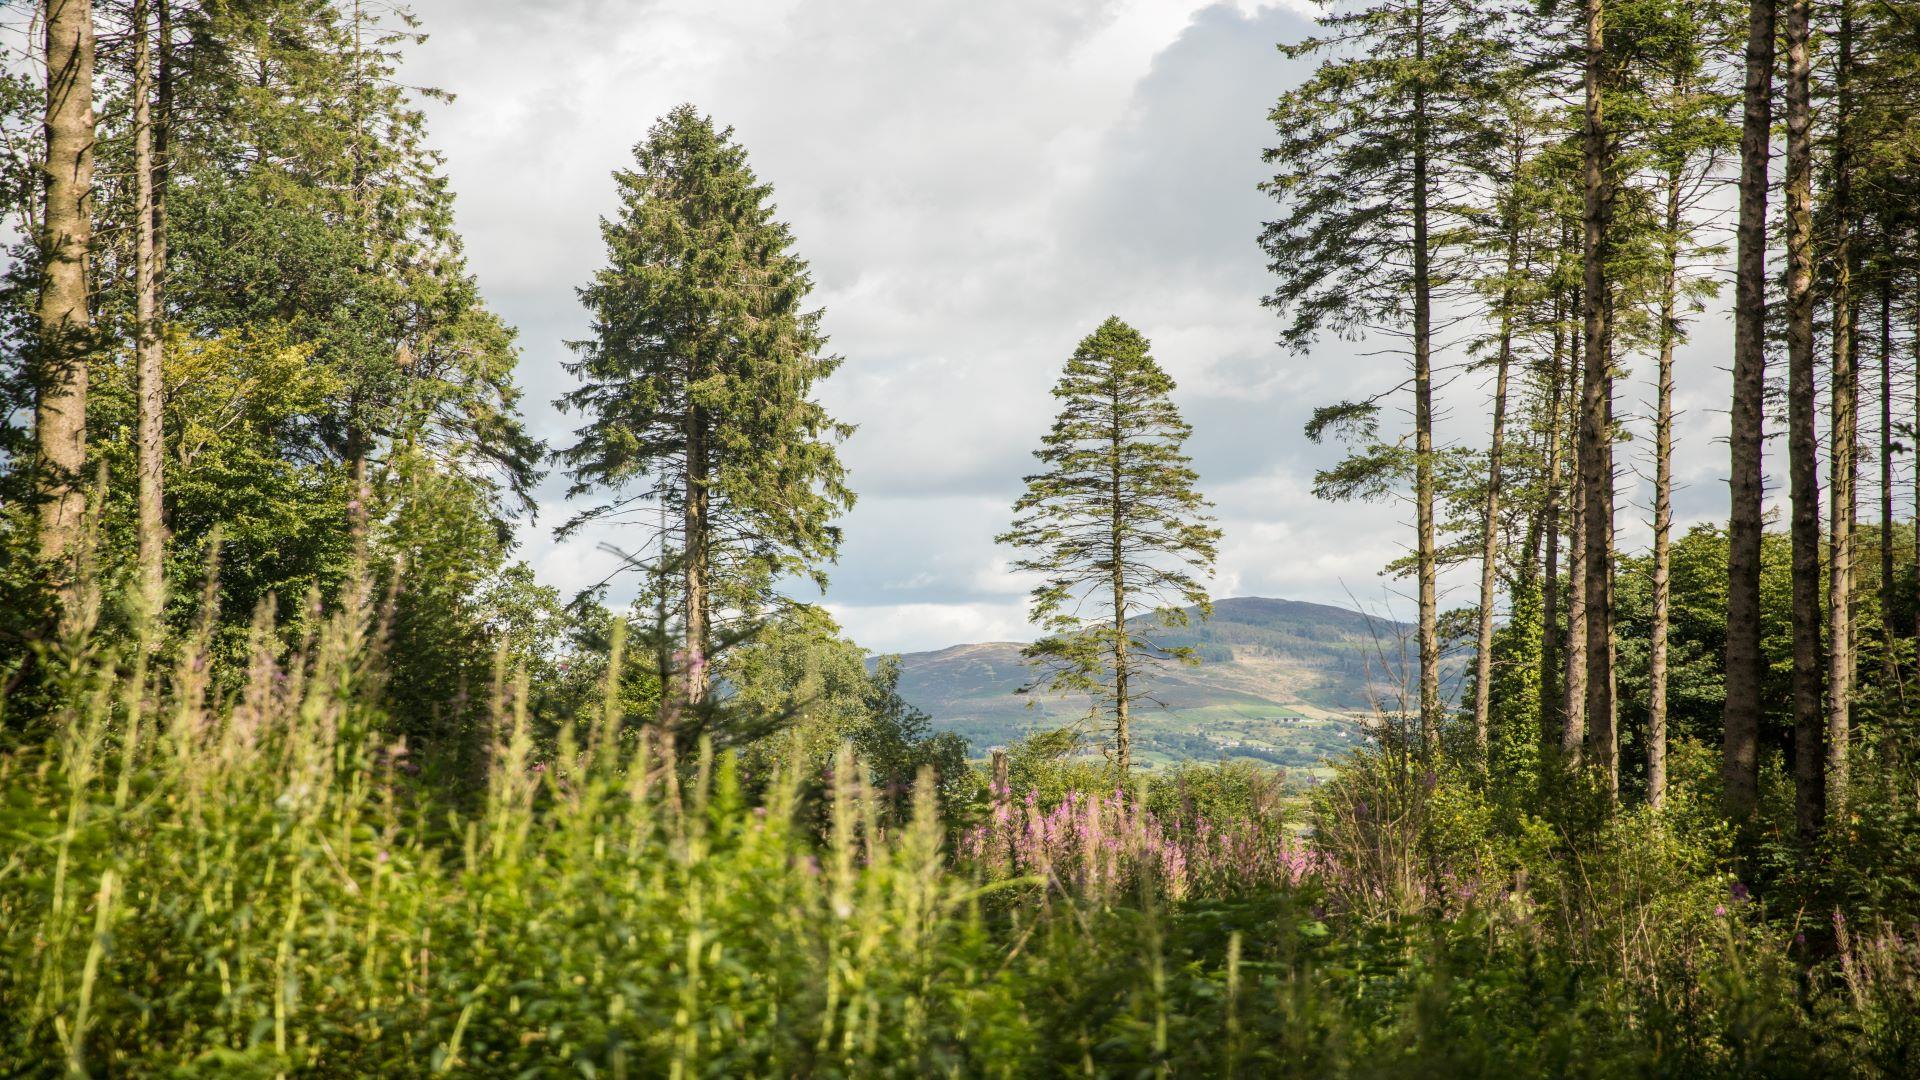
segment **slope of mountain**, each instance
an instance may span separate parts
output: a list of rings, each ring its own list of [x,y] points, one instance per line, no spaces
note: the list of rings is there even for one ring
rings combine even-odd
[[[1166,635],[1170,643],[1191,645],[1201,657],[1199,665],[1157,665],[1150,686],[1160,704],[1141,708],[1135,723],[1136,757],[1149,764],[1244,757],[1306,770],[1357,745],[1363,737],[1360,722],[1378,703],[1395,704],[1400,693],[1394,675],[1403,665],[1400,650],[1407,627],[1336,607],[1287,600],[1249,597],[1217,601],[1212,619]],[[960,645],[902,656],[901,695],[931,715],[937,728],[963,734],[978,754],[1032,731],[1084,721],[1090,707],[1086,697],[1016,693],[1032,676],[1015,642]]]

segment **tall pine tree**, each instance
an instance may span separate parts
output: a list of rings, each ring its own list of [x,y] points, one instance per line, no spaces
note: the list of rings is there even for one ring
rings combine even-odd
[[[1183,445],[1191,430],[1169,397],[1175,383],[1150,355],[1147,339],[1117,318],[1110,318],[1080,343],[1053,392],[1063,407],[1036,455],[1046,471],[1026,478],[1026,491],[1016,503],[1013,528],[998,538],[1027,552],[1014,567],[1044,577],[1033,593],[1032,618],[1051,632],[1024,651],[1042,669],[1035,686],[1088,693],[1113,730],[1112,759],[1123,776],[1131,767],[1131,717],[1154,661],[1190,659],[1190,649],[1162,644],[1154,631],[1186,624],[1185,606],[1211,610],[1201,577],[1212,569],[1221,532],[1212,526]]]
[[[847,433],[811,396],[813,385],[839,366],[820,331],[821,312],[804,308],[813,282],[788,227],[775,219],[771,188],[750,170],[745,149],[689,104],[667,113],[634,150],[635,167],[614,174],[623,199],[619,216],[602,224],[609,263],[580,294],[593,316],[593,337],[573,344],[580,358],[567,366],[584,384],[558,403],[590,417],[560,458],[569,467],[574,495],[604,493],[608,498],[562,526],[563,535],[593,521],[647,522],[667,515],[659,550],[678,578],[682,603],[681,702],[696,706],[708,697],[716,618],[754,618],[768,606],[777,577],[806,574],[824,587],[824,565],[835,557],[841,535],[833,520],[853,502],[834,443]]]
[[[1489,159],[1499,145],[1499,117],[1489,115],[1481,90],[1493,80],[1498,44],[1479,30],[1487,14],[1460,0],[1383,0],[1366,8],[1321,16],[1323,36],[1281,48],[1289,56],[1331,52],[1312,77],[1280,99],[1270,115],[1279,142],[1265,153],[1278,172],[1263,188],[1281,204],[1282,217],[1267,224],[1260,239],[1279,284],[1266,302],[1291,317],[1282,343],[1303,352],[1322,331],[1384,337],[1402,342],[1410,362],[1413,426],[1412,452],[1377,440],[1378,397],[1321,409],[1307,431],[1316,441],[1327,430],[1342,431],[1360,443],[1354,457],[1319,480],[1316,491],[1329,498],[1383,496],[1411,478],[1416,520],[1414,569],[1418,587],[1419,721],[1424,744],[1436,750],[1440,718],[1434,428],[1435,301],[1463,291],[1459,258],[1471,238],[1471,184],[1491,169]]]

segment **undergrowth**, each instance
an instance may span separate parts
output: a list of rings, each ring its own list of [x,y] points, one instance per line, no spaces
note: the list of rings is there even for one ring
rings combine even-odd
[[[1295,823],[1235,801],[1233,784],[1196,785],[1206,798],[1113,791],[985,790],[959,820],[942,820],[927,774],[903,818],[843,750],[824,783],[793,768],[749,798],[732,754],[685,752],[609,708],[575,723],[530,717],[524,685],[504,672],[493,689],[493,744],[482,798],[443,799],[421,778],[379,707],[380,637],[360,604],[288,648],[263,617],[243,676],[230,685],[210,676],[205,638],[181,643],[163,666],[152,649],[74,655],[56,736],[0,755],[0,1056],[15,1075],[390,1076],[1670,1075],[1913,1075],[1920,1063],[1917,936],[1885,903],[1848,925],[1846,911],[1782,910],[1732,874],[1727,836],[1704,806],[1711,765],[1700,752],[1676,754],[1675,803],[1660,816],[1633,810],[1577,827],[1461,775],[1419,769],[1382,752],[1355,757]]]

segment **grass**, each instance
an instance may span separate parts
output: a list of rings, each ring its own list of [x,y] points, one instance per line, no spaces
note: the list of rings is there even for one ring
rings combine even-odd
[[[20,1075],[384,1076],[1683,1075],[1912,1074],[1920,945],[1884,919],[1863,920],[1822,956],[1795,940],[1794,915],[1736,897],[1684,760],[1670,817],[1624,814],[1577,845],[1467,785],[1425,782],[1384,754],[1361,754],[1316,799],[1308,848],[1282,810],[1228,772],[1195,768],[1139,797],[1086,791],[1056,800],[986,792],[967,820],[940,821],[928,781],[902,817],[843,752],[823,788],[795,770],[750,784],[727,756],[671,745],[605,711],[537,745],[523,687],[498,679],[485,790],[461,800],[425,786],[379,710],[379,635],[351,610],[290,651],[263,621],[246,671],[225,682],[209,671],[203,642],[186,641],[160,679],[142,650],[78,658],[56,737],[0,755],[0,1054]]]

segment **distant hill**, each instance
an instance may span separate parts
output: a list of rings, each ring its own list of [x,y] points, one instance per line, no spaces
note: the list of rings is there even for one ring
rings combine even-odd
[[[1191,645],[1202,659],[1198,666],[1157,665],[1151,686],[1165,708],[1148,705],[1135,720],[1136,758],[1149,764],[1242,757],[1307,770],[1357,745],[1362,735],[1358,719],[1371,713],[1376,702],[1396,704],[1400,688],[1381,658],[1398,667],[1400,640],[1410,628],[1338,607],[1287,600],[1249,597],[1216,601],[1212,618],[1169,636],[1171,643]],[[1032,676],[1015,642],[964,644],[902,656],[901,693],[909,701],[932,716],[937,727],[964,735],[978,754],[1035,729],[1059,727],[1085,717],[1089,702],[1083,697],[1015,694]]]

